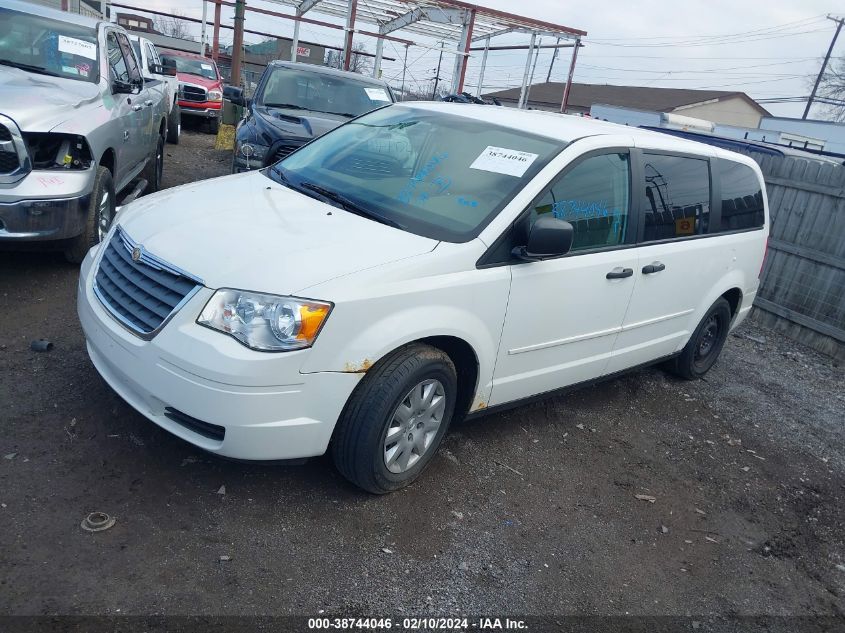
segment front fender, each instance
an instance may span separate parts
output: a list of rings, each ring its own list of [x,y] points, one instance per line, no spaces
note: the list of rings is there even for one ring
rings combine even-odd
[[[397,293],[383,292],[378,296],[346,301],[338,301],[301,370],[305,373],[326,371],[364,373],[390,352],[409,343],[429,337],[448,336],[463,340],[472,347],[478,360],[479,370],[475,402],[487,402],[491,391],[493,372],[504,320],[510,283],[510,274],[506,267],[431,276],[424,280],[406,281],[404,287],[416,285],[418,289]],[[380,289],[395,288],[395,283]]]

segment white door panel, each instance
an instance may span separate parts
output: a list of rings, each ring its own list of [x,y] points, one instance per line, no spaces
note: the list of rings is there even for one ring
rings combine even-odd
[[[605,370],[622,323],[635,283],[636,276],[618,279],[606,279],[607,273],[619,268],[635,269],[637,258],[634,248],[614,251],[587,254],[512,266],[511,293],[495,373],[491,404],[499,404],[545,392],[601,376]]]
[[[702,315],[698,314],[702,300],[731,266],[733,255],[731,247],[724,244],[724,238],[709,237],[669,243],[641,246],[635,272],[637,278],[636,291],[632,299],[607,370],[610,373],[652,361],[680,350],[688,339]],[[651,274],[644,274],[641,269],[656,262],[663,264],[665,269]]]

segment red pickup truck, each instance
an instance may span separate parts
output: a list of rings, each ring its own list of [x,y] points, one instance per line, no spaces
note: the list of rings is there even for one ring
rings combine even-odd
[[[159,49],[160,56],[165,64],[175,64],[179,86],[179,96],[178,101],[182,116],[193,116],[205,118],[209,132],[217,134],[223,106],[223,82],[215,62],[211,59],[197,54],[169,49]]]

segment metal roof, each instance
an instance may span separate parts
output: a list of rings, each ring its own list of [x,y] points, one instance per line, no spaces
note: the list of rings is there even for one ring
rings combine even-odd
[[[473,30],[473,40],[510,32],[540,32],[563,38],[573,38],[586,35],[586,31],[455,0],[358,0],[356,20],[366,23],[382,25],[401,16],[407,15],[416,9],[427,9],[430,15],[440,13],[442,18],[437,20],[422,18],[401,28],[402,31],[442,40],[460,41],[463,26],[459,20],[450,24],[448,13],[457,10],[475,10],[475,20]],[[299,10],[305,5],[307,11],[342,18],[346,17],[350,0],[320,0],[316,4],[311,0],[266,0],[270,3],[292,7]]]

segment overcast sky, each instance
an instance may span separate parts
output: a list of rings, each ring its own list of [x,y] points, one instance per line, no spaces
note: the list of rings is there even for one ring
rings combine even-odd
[[[478,4],[588,31],[577,59],[575,81],[587,83],[738,90],[758,99],[809,95],[811,78],[815,76],[835,30],[835,23],[824,18],[827,13],[843,15],[842,0],[636,0],[604,0],[600,6],[595,2],[562,2],[558,0],[479,0]],[[527,51],[490,52],[484,79],[484,92],[521,85]],[[438,56],[437,51],[411,46],[408,52],[407,85],[430,90]],[[129,4],[179,12],[192,17],[201,17],[202,0],[122,0]],[[246,28],[291,37],[294,28],[291,21],[247,12]],[[384,62],[382,77],[397,87],[401,81],[404,46],[387,42],[384,55],[397,58],[397,62]],[[343,32],[303,23],[300,36],[304,40],[340,45]],[[571,49],[562,49],[552,69],[552,81],[565,81]],[[803,103],[767,104],[763,106],[778,116],[801,116]],[[552,59],[552,50],[546,49],[540,51],[534,82],[545,81]],[[469,62],[466,89],[475,93],[480,66],[480,53]],[[265,0],[247,0],[248,6],[259,6],[293,14],[293,9]],[[493,39],[493,44],[527,44],[529,35],[510,35]],[[454,56],[444,54],[441,78],[450,83]],[[833,52],[834,57],[845,56],[845,32]],[[375,39],[358,35],[369,51],[375,51]],[[420,36],[398,32],[398,37],[433,44]],[[308,16],[334,23],[341,22],[314,11]],[[224,24],[232,24],[230,8],[223,7]],[[223,30],[223,42],[231,42],[231,30]],[[256,42],[263,38],[247,34],[246,42]],[[373,26],[359,23],[358,29],[376,30]],[[209,20],[213,17],[213,5],[209,4]],[[546,37],[542,44],[554,43]]]

